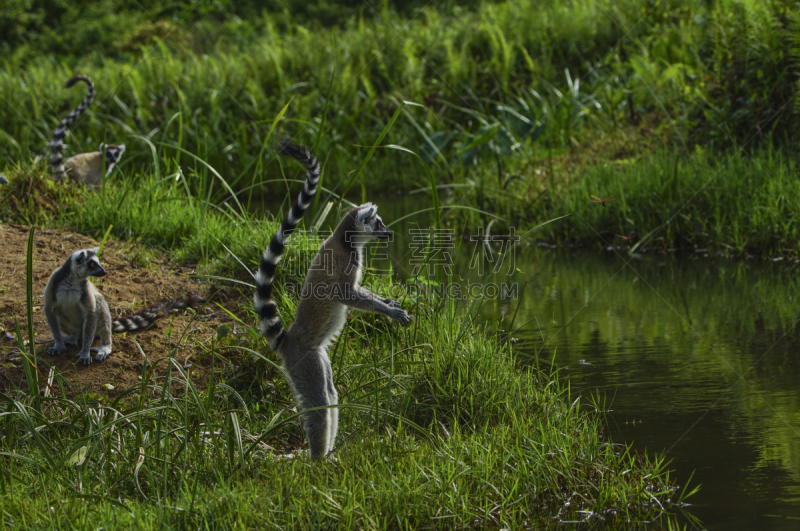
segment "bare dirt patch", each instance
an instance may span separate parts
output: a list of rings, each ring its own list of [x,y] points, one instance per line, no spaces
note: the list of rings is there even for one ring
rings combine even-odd
[[[73,251],[98,246],[98,242],[86,236],[69,232],[37,229],[34,234],[33,291],[35,341],[40,374],[49,376],[51,368],[66,379],[65,391],[70,395],[88,392],[114,395],[139,383],[146,355],[148,363],[156,365],[154,376],[164,375],[167,365],[166,360],[158,361],[173,354],[176,362],[189,371],[195,382],[206,381],[202,374],[210,370],[211,362],[205,351],[223,323],[232,324],[232,318],[218,307],[218,303],[234,314],[241,315],[239,304],[241,296],[231,290],[219,295],[199,313],[188,311],[161,318],[148,330],[127,334],[114,334],[112,354],[106,360],[83,367],[75,356],[79,348],[70,347],[67,353],[52,357],[46,355],[46,349],[52,345],[52,335],[47,325],[42,307],[44,289],[50,275]],[[173,263],[163,256],[136,244],[107,241],[99,259],[109,274],[93,281],[108,302],[113,319],[118,319],[167,298],[180,297],[193,290],[206,298],[216,290],[207,283],[190,279],[189,275],[194,272],[193,265]],[[27,246],[30,227],[18,225],[0,225],[0,247],[3,251],[0,261],[0,389],[27,388],[22,368],[22,360],[14,333],[16,318],[27,340],[26,277]]]

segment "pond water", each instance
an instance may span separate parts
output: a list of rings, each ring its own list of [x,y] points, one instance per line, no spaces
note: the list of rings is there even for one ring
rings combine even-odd
[[[573,397],[581,396],[588,405],[597,395],[606,401],[607,429],[616,443],[631,443],[636,450],[666,455],[679,485],[701,485],[701,490],[691,498],[689,512],[700,519],[708,530],[800,530],[800,283],[796,264],[712,259],[701,255],[682,256],[643,254],[630,259],[626,252],[557,250],[521,245],[514,256],[512,274],[508,274],[509,257],[492,281],[507,284],[511,299],[492,298],[482,310],[481,317],[505,330],[520,328],[512,334],[520,357],[552,361],[562,377],[568,379]],[[424,235],[428,219],[420,214],[391,226],[396,237],[386,250],[396,275],[406,280],[415,276]],[[468,239],[444,238],[440,253],[451,252],[454,277],[462,286],[474,285],[486,277],[474,259],[481,245]],[[376,199],[386,223],[428,205],[424,198],[412,197]],[[442,259],[432,259],[438,268],[446,265]],[[386,260],[373,263],[385,269]]]
[[[701,484],[701,490],[689,500],[692,514],[701,519],[708,529],[731,530],[800,530],[800,337],[797,268],[778,265],[655,256],[636,259],[626,267],[627,256],[619,257],[611,253],[564,253],[537,249],[521,252],[516,264],[524,271],[516,280],[529,282],[522,297],[516,326],[534,317],[537,321],[514,333],[520,353],[553,360],[570,383],[573,394],[606,397],[608,430],[615,442],[629,442],[640,451],[661,452],[670,460],[679,484],[685,485],[693,471],[692,484]]]

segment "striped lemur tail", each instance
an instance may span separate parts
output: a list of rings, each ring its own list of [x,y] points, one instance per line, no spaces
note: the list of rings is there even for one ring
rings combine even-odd
[[[51,166],[54,179],[58,181],[64,180],[66,176],[63,161],[63,142],[67,131],[75,120],[91,105],[95,96],[95,88],[93,83],[89,77],[84,75],[76,75],[69,80],[66,84],[66,88],[70,88],[78,82],[83,80],[88,86],[88,94],[78,107],[60,122],[53,135],[51,146]]]
[[[182,310],[190,307],[195,308],[206,301],[196,293],[190,292],[186,298],[179,298],[169,299],[120,320],[113,321],[112,326],[113,332],[118,333],[128,331],[136,331],[143,330],[149,327],[159,318],[167,315],[174,309],[178,309]]]
[[[317,190],[317,186],[320,178],[320,165],[316,157],[306,147],[287,141],[282,141],[278,146],[277,151],[279,155],[288,156],[304,164],[306,168],[307,178],[303,189],[286,217],[282,222],[279,231],[272,238],[267,249],[263,252],[256,277],[256,292],[254,298],[254,303],[258,316],[258,326],[260,333],[267,338],[270,348],[277,352],[285,335],[285,330],[277,314],[277,304],[272,298],[272,284],[275,272],[286,244],[299,223],[305,211],[310,204]]]

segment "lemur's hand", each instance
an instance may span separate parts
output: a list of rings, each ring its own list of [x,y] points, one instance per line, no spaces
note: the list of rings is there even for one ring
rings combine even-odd
[[[391,317],[399,322],[404,326],[408,325],[411,321],[411,318],[407,312],[399,308],[392,308],[392,312],[390,314]]]
[[[91,364],[93,360],[91,354],[89,350],[85,351],[87,352],[82,351],[78,353],[75,357],[80,359],[81,364],[87,366]]]
[[[399,308],[401,307],[401,303],[390,298],[386,298],[382,299],[382,302],[393,308]]]
[[[55,343],[54,346],[47,349],[47,354],[51,356],[58,355],[67,350],[67,348],[65,344],[61,343]]]

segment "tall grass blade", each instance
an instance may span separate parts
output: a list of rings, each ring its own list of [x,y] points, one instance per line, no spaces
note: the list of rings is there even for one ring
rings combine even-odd
[[[337,208],[339,208],[343,199],[356,180],[361,174],[374,153],[397,120],[408,102],[401,102],[399,107],[382,130],[374,144],[371,146],[366,155],[361,161],[359,165],[347,182],[341,195]]]

